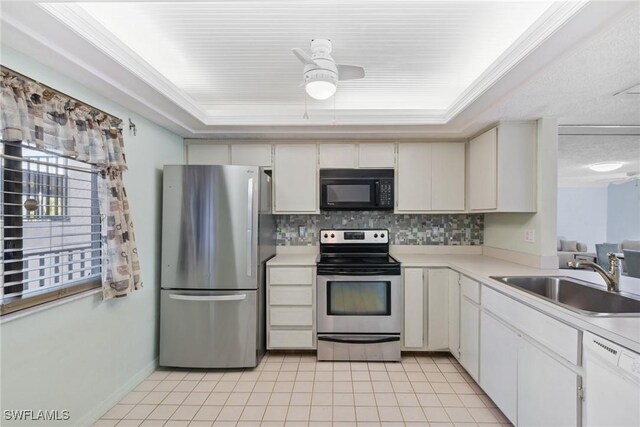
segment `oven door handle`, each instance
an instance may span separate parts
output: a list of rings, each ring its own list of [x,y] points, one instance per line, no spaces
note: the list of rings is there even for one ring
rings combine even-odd
[[[318,336],[317,339],[321,341],[325,341],[332,342],[350,344],[370,344],[390,342],[400,341],[400,336],[390,336],[366,338],[367,337],[359,338],[355,338],[351,337],[347,338],[343,338],[338,336]]]

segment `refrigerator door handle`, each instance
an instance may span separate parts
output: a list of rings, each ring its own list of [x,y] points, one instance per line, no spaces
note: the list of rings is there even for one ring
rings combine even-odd
[[[254,207],[253,204],[254,195],[253,182],[254,182],[253,178],[248,178],[248,194],[247,192],[248,199],[247,224],[246,247],[246,261],[247,275],[251,277],[253,274],[253,214]]]
[[[247,298],[247,294],[222,295],[206,296],[194,295],[190,295],[170,294],[169,297],[174,300],[193,301],[202,301],[206,302],[219,301],[241,301]]]

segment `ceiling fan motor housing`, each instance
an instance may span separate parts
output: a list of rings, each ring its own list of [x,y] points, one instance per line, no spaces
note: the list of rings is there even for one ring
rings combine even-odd
[[[337,86],[338,82],[338,77],[337,68],[333,60],[321,59],[317,59],[315,60],[318,65],[306,65],[304,72],[304,82],[306,83],[319,80],[322,81],[329,81]]]

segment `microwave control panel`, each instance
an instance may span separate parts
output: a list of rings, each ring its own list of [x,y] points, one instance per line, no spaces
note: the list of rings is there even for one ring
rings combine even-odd
[[[393,179],[379,179],[379,207],[393,207],[394,196],[393,195],[393,185],[394,187]]]

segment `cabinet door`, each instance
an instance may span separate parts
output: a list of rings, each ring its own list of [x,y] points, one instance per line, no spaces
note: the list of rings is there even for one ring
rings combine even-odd
[[[320,168],[356,168],[356,148],[355,144],[319,144],[319,162]]]
[[[395,161],[395,145],[392,143],[362,143],[358,145],[358,167],[363,168],[393,168]]]
[[[270,144],[235,144],[231,146],[231,163],[234,165],[246,165],[270,167],[272,166],[272,148]]]
[[[578,426],[578,416],[580,409],[577,390],[579,385],[580,377],[573,371],[525,340],[520,338],[518,349],[518,380],[517,384],[518,398],[517,410],[519,426]]]
[[[488,210],[497,208],[497,134],[496,127],[469,141],[469,202],[471,210]]]
[[[414,212],[427,211],[431,210],[431,164],[432,144],[408,143],[398,144],[397,173],[397,212]]]
[[[474,380],[478,381],[479,365],[479,330],[480,314],[478,306],[465,297],[461,297],[460,318],[460,363]]]
[[[274,181],[275,213],[318,212],[317,153],[315,144],[280,144],[275,146]]]
[[[229,147],[228,145],[189,144],[187,145],[187,164],[194,165],[226,165],[230,164]]]
[[[449,298],[448,302],[449,306],[449,320],[448,329],[449,351],[459,360],[460,332],[460,293],[459,276],[457,272],[452,270],[448,270],[449,276]]]
[[[428,350],[434,351],[439,350],[447,350],[449,347],[448,327],[449,307],[448,300],[449,296],[448,275],[448,269],[429,269],[428,274],[427,297],[428,306],[427,311],[427,326]]]
[[[435,211],[463,211],[465,208],[465,143],[432,143],[432,148],[431,209]]]
[[[519,338],[517,334],[492,316],[483,311],[481,315],[480,354],[480,385],[512,423],[516,424],[517,406],[518,344]]]
[[[403,339],[405,348],[423,348],[424,340],[424,316],[423,269],[419,268],[408,268],[404,270],[404,330]]]

